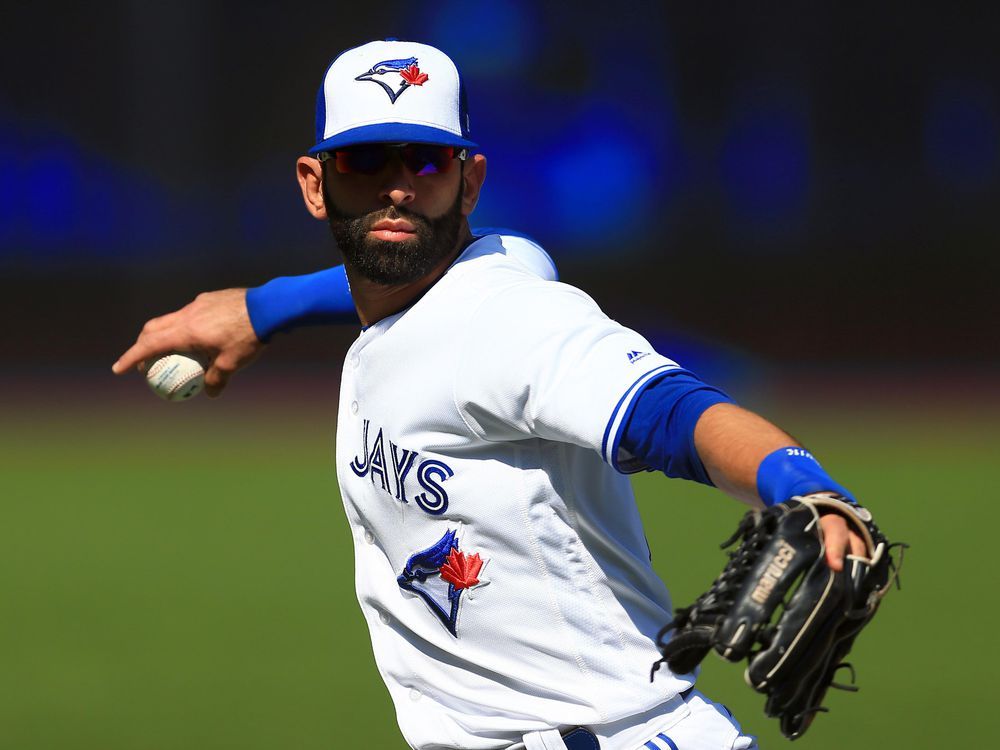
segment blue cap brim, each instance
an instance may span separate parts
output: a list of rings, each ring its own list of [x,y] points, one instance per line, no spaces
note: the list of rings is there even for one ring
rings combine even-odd
[[[377,143],[422,143],[451,146],[470,149],[478,148],[478,143],[441,129],[421,125],[398,123],[382,123],[350,129],[326,139],[309,149],[308,153],[311,155],[355,145]]]

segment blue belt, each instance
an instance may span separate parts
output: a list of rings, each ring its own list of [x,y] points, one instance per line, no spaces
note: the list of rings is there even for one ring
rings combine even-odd
[[[562,738],[567,750],[600,750],[600,745],[596,736],[589,730],[582,727],[577,727],[561,737]]]

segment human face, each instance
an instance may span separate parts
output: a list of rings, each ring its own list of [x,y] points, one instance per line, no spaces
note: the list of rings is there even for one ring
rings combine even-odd
[[[367,279],[379,284],[390,285],[406,284],[423,278],[458,249],[464,226],[462,166],[457,160],[445,173],[415,174],[398,154],[392,154],[381,169],[370,174],[358,173],[343,174],[333,167],[333,160],[325,161],[323,171],[324,202],[332,233],[349,266]]]

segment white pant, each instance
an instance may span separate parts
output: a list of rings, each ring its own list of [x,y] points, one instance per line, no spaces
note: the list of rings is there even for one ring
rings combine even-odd
[[[608,724],[588,727],[599,739],[601,750],[759,750],[755,737],[742,734],[741,727],[725,707],[712,701],[698,691],[693,689],[679,707],[675,700],[641,715]],[[566,750],[557,729],[544,732],[536,732],[524,736],[524,747],[528,750]]]
[[[690,712],[674,724],[652,731],[653,727],[648,728],[651,734],[647,739],[631,744],[621,744],[616,737],[606,738],[599,734],[602,750],[678,750],[758,750],[758,745],[755,737],[743,734],[740,725],[724,706],[711,700],[695,689],[686,699]]]

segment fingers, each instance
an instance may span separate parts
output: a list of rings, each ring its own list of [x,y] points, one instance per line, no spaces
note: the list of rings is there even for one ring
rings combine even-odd
[[[239,367],[239,362],[230,355],[226,354],[221,354],[212,361],[206,372],[204,380],[206,394],[210,397],[214,398],[219,396],[227,385],[230,378]]]
[[[228,289],[198,295],[195,300],[179,310],[150,320],[145,324],[136,341],[112,366],[112,370],[117,376],[129,371],[164,354],[174,351],[195,352],[206,365],[205,390],[211,396],[219,395],[234,372],[252,362],[265,346],[256,336],[246,310],[246,289]]]
[[[849,535],[846,520],[837,514],[828,514],[823,516],[820,521],[824,534],[824,540],[826,548],[826,562],[833,571],[843,571],[845,555],[850,543]]]
[[[820,522],[823,529],[827,563],[833,571],[843,571],[846,554],[868,558],[868,548],[864,541],[859,535],[849,528],[847,521],[837,513],[829,513],[822,516]]]
[[[148,320],[143,327],[136,341],[112,366],[113,373],[119,375],[137,368],[142,362],[172,351],[176,348],[171,340],[171,333],[179,317],[180,310]]]
[[[144,360],[152,359],[158,355],[164,354],[172,350],[167,341],[161,334],[147,334],[144,329],[136,343],[118,358],[112,367],[113,374],[119,375],[137,368]]]
[[[224,373],[217,368],[212,367],[206,372],[205,379],[205,392],[207,396],[214,398],[219,397],[228,383],[230,375]]]

